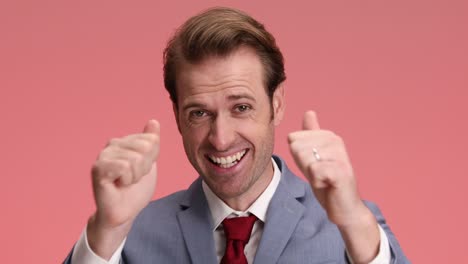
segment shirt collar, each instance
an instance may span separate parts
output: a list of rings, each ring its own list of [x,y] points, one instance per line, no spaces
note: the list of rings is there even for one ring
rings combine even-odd
[[[274,166],[274,172],[272,180],[264,191],[250,207],[244,212],[235,210],[231,208],[220,199],[209,187],[203,180],[202,187],[210,209],[214,226],[213,227],[214,231],[221,223],[224,219],[230,216],[247,216],[249,213],[254,215],[263,222],[265,222],[267,210],[270,202],[277,188],[280,181],[281,176],[281,172],[274,159],[272,157],[273,168]]]

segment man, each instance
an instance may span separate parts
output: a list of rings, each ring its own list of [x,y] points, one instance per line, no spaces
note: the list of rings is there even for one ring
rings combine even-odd
[[[281,158],[273,155],[275,127],[281,122],[285,106],[283,82],[285,78],[282,54],[276,45],[273,37],[261,24],[241,11],[227,8],[214,8],[191,18],[180,28],[169,42],[164,55],[164,75],[165,85],[171,97],[174,112],[187,157],[200,176],[189,188],[148,204],[154,191],[157,171],[156,166],[159,153],[159,122],[150,119],[143,132],[112,140],[100,154],[92,169],[93,187],[97,210],[89,220],[86,230],[65,262],[71,263],[319,263],[408,263],[398,243],[376,206],[362,201],[359,196],[352,168],[342,140],[332,132],[320,129],[315,113],[311,111],[304,114],[303,130],[291,133],[288,137],[291,152],[298,166],[309,182],[306,183],[291,173]]]

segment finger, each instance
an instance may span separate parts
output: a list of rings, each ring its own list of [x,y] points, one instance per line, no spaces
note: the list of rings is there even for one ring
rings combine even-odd
[[[135,151],[143,154],[153,151],[151,150],[155,147],[153,146],[159,142],[159,136],[153,134],[145,133],[130,135],[120,139],[113,139],[111,144],[109,144],[109,148],[114,150],[115,149],[126,149]]]
[[[128,151],[132,151],[137,152],[143,155],[147,158],[152,161],[156,161],[159,154],[160,144],[160,136],[152,133],[142,133],[128,136],[124,138],[120,139],[113,140],[112,144],[106,149],[110,152]]]
[[[319,130],[320,128],[318,121],[318,119],[316,113],[313,111],[308,111],[304,114],[303,125],[303,129],[306,130]]]
[[[114,159],[110,160],[102,159],[95,163],[92,169],[93,178],[97,183],[102,184],[118,181],[123,185],[129,185],[133,180],[133,173],[130,164],[128,160],[120,159]]]
[[[106,159],[113,160],[123,160],[127,161],[130,166],[131,170],[133,174],[133,182],[139,182],[140,178],[149,173],[154,162],[153,154],[147,155],[137,152],[129,150],[120,149],[109,153],[106,155]]]
[[[158,135],[160,134],[160,123],[156,120],[152,119],[148,121],[143,131],[145,133],[152,133]]]
[[[326,130],[302,130],[298,131],[292,132],[288,134],[288,143],[291,143],[298,140],[303,141],[313,142],[320,141],[333,141],[337,135],[330,131]]]
[[[146,162],[145,157],[141,154],[137,152],[131,151],[124,151],[117,153],[113,153],[114,156],[113,159],[118,160],[126,161],[132,173],[132,182],[137,182],[142,175],[146,173],[147,170],[149,170],[149,162]]]
[[[135,174],[133,171],[132,165],[130,161],[126,159],[121,159],[119,160],[115,160],[115,172],[119,177],[118,176],[117,182],[123,186],[128,186],[132,184],[134,182]],[[118,164],[119,166],[116,165]]]
[[[314,149],[318,153],[322,160],[329,160],[346,161],[348,160],[347,156],[347,152],[343,146],[332,141],[323,141],[318,144],[313,143],[315,142],[299,141],[293,141],[290,145],[291,152],[304,158],[309,159],[314,157]]]

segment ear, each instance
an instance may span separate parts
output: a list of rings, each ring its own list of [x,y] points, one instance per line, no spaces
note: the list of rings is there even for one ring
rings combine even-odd
[[[173,111],[177,125],[177,127],[180,134],[181,132],[179,118],[178,106],[174,103],[172,103]]]
[[[280,84],[273,94],[272,102],[273,116],[274,125],[277,126],[279,125],[283,118],[285,109],[285,95],[284,88],[283,84]]]

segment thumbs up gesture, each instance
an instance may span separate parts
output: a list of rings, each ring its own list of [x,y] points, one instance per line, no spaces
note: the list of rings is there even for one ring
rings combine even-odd
[[[367,214],[370,212],[360,199],[352,167],[342,139],[331,131],[321,130],[315,112],[309,111],[304,114],[302,130],[288,134],[288,141],[292,155],[297,165],[308,180],[318,200],[327,213],[330,220],[340,227],[349,225],[360,218],[362,214]]]
[[[99,155],[92,168],[92,176],[94,196],[96,205],[96,211],[89,221],[87,229],[88,242],[94,252],[105,259],[108,259],[127,235],[136,216],[148,203],[153,195],[156,182],[156,160],[159,154],[160,146],[160,124],[155,120],[149,120],[142,132],[119,138],[112,139]]]

